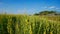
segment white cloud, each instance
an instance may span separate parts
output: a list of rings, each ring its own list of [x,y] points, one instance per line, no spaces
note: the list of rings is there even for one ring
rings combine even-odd
[[[60,8],[55,8],[58,10],[60,10]]]
[[[47,8],[53,9],[56,8],[55,6],[51,6]]]
[[[18,9],[17,12],[17,13],[24,14],[34,14],[36,12],[34,11],[38,11],[37,10],[33,8],[29,9],[27,9],[23,8],[25,9],[20,10],[22,9]]]
[[[53,9],[60,10],[60,8],[59,8],[55,6],[50,6],[49,9]]]
[[[55,10],[60,10],[60,8],[55,6],[46,6],[45,5],[44,10],[50,10],[48,9]]]
[[[48,9],[52,9],[57,7],[54,6],[46,6],[43,8]]]
[[[18,13],[22,14],[26,13],[26,10],[25,9],[21,10],[18,9],[16,13]]]
[[[44,8],[48,8],[46,5]]]

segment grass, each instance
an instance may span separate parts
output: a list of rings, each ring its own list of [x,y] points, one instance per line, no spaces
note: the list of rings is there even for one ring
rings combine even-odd
[[[60,34],[60,16],[52,16],[54,17],[50,16],[35,16],[21,15],[0,15],[0,34]]]

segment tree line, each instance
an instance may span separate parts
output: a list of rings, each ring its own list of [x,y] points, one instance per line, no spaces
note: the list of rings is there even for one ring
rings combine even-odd
[[[59,13],[56,11],[42,11],[38,13],[33,14],[36,15],[60,15],[60,13]]]

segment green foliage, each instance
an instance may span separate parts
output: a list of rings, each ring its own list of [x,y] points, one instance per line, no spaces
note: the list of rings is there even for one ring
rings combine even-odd
[[[42,11],[38,13],[33,14],[36,15],[50,15],[48,14],[53,15],[60,15],[55,11]]]
[[[18,15],[0,15],[0,34],[60,34],[60,22],[56,21],[57,22],[52,21],[48,21],[50,20],[46,18],[46,21],[44,17],[34,16],[22,15],[16,16]],[[47,15],[47,17],[48,17],[48,16]]]

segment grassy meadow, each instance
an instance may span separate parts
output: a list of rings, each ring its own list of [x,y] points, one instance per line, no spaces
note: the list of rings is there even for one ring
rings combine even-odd
[[[4,15],[0,14],[0,34],[60,34],[60,16],[38,16],[32,15],[34,16],[24,15]]]

